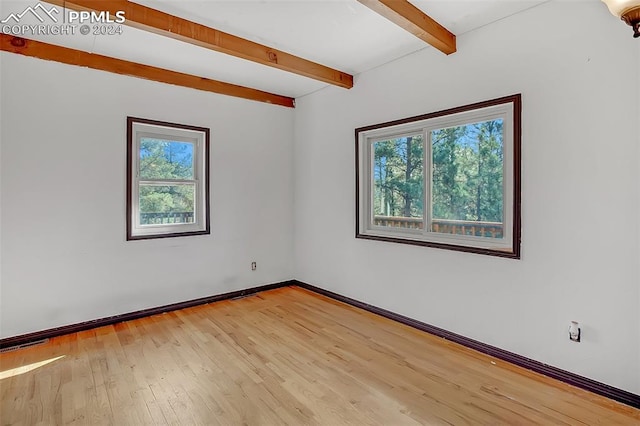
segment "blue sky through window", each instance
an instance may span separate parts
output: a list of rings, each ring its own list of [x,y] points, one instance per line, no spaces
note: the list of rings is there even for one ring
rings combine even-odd
[[[189,142],[175,141],[150,138],[141,138],[140,145],[140,167],[141,177],[146,178],[192,179],[194,175],[194,167],[193,162],[195,145]]]

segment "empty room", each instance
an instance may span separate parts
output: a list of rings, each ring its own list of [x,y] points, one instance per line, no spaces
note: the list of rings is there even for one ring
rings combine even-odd
[[[409,425],[640,424],[640,0],[1,0],[0,15],[0,425]]]

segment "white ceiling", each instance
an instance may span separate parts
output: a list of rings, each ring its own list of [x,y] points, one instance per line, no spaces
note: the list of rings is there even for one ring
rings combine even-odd
[[[442,54],[354,0],[135,0],[140,4],[191,20],[355,75],[419,50],[428,48],[438,55]],[[47,42],[250,87],[295,98],[318,90],[328,85],[321,82],[125,26],[121,36],[89,35],[32,37]],[[412,3],[458,36],[534,6],[549,0],[411,0]],[[1,0],[2,18],[11,12],[19,12],[29,5],[34,5],[34,0]]]

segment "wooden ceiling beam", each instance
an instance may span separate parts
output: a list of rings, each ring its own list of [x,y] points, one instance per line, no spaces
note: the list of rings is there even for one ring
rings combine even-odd
[[[300,75],[344,88],[353,88],[353,76],[340,71],[264,45],[154,9],[125,0],[44,0],[48,3],[79,11],[105,11],[114,16],[117,11],[125,11],[126,25],[230,55]]]
[[[0,50],[41,59],[100,70],[185,87],[262,102],[293,108],[295,103],[293,98],[270,93],[251,88],[178,72],[96,54],[5,34],[0,34]]]
[[[359,2],[436,48],[447,55],[456,52],[456,36],[407,0],[358,0]]]

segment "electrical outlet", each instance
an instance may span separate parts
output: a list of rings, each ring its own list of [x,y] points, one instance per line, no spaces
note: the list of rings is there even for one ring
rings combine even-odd
[[[570,322],[569,331],[569,339],[572,341],[576,342],[580,342],[581,340],[581,331],[580,324],[576,321],[572,321]]]
[[[257,264],[254,260],[251,264],[251,270],[254,271],[257,269]]]

